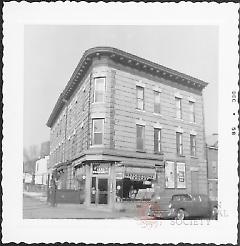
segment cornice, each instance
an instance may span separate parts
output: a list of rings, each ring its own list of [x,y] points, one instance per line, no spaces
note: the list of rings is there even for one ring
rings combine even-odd
[[[117,63],[130,67],[130,68],[139,70],[157,77],[164,78],[171,80],[188,87],[192,87],[200,91],[205,87],[206,87],[208,83],[198,79],[163,66],[145,59],[137,56],[115,48],[109,47],[94,47],[96,48],[91,48],[85,51],[81,59],[68,82],[63,91],[60,95],[47,122],[47,126],[50,127],[53,125],[58,115],[66,103],[74,92],[80,82],[85,75],[89,68],[92,64],[93,59],[101,59],[101,57],[107,57]]]

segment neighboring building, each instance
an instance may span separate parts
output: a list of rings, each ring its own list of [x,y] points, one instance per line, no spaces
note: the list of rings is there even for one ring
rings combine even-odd
[[[41,145],[40,154],[40,158],[44,158],[45,156],[49,156],[50,152],[50,141],[45,141],[47,142],[43,142]]]
[[[213,200],[217,200],[218,198],[218,134],[212,134],[212,135],[207,137],[206,140],[206,151],[208,167],[208,187],[209,197]]]
[[[197,79],[117,49],[108,47],[98,47],[87,50],[84,54],[64,90],[61,94],[47,122],[47,126],[51,128],[50,135],[50,167],[58,172],[58,189],[70,200],[81,194],[84,198],[84,203],[88,206],[95,206],[103,203],[110,208],[123,207],[142,197],[149,197],[154,190],[159,193],[167,203],[172,194],[185,192],[202,193],[207,194],[207,166],[205,157],[204,119],[202,91],[207,83]],[[80,194],[75,192],[81,190]]]
[[[35,174],[35,184],[38,185],[47,185],[48,172],[47,168],[49,160],[49,156],[45,156],[45,157],[40,159],[36,161]]]
[[[30,183],[34,184],[34,180],[35,168],[35,164],[37,160],[38,159],[32,159],[34,160],[29,160],[24,162],[23,165],[23,182],[26,183]]]

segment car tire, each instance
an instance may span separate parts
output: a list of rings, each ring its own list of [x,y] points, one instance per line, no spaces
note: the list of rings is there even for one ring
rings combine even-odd
[[[213,207],[211,213],[211,219],[216,220],[218,219],[218,208],[217,207]]]
[[[179,220],[184,220],[185,216],[185,211],[183,209],[179,209],[176,214],[176,219]]]

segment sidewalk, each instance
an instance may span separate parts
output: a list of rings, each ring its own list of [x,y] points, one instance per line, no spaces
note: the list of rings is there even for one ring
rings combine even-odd
[[[46,193],[27,192],[23,192],[24,202],[23,210],[25,219],[56,219],[54,218],[61,219],[139,219],[139,211],[135,211],[131,210],[122,212],[114,210],[114,211],[107,209],[103,207],[97,207],[91,208],[87,207],[83,204],[59,204],[55,207],[51,207],[47,202]]]

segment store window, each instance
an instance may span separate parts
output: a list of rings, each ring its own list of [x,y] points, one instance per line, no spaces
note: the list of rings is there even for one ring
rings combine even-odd
[[[154,152],[157,153],[161,153],[162,149],[161,142],[161,129],[157,128],[154,128]]]
[[[175,188],[175,171],[174,162],[168,161],[166,161],[165,166],[165,187],[168,188]]]
[[[176,135],[176,141],[177,155],[179,156],[183,155],[183,134],[179,132],[177,132]]]
[[[105,88],[105,84],[106,78],[104,77],[96,77],[98,78],[94,78],[94,102],[104,102]]]
[[[154,113],[160,114],[161,113],[160,98],[160,92],[158,91],[154,91]]]
[[[140,86],[136,86],[136,95],[137,99],[136,97],[137,101],[137,109],[144,110],[144,88]]]
[[[92,145],[102,145],[103,143],[103,136],[104,132],[103,134],[104,128],[104,119],[93,119],[92,122],[93,127],[92,140]]]
[[[176,109],[176,118],[178,119],[182,119],[182,102],[181,98],[175,97]]]
[[[190,122],[195,122],[195,103],[191,101],[189,101],[189,105],[190,115]]]
[[[179,163],[178,161],[177,166],[177,188],[186,188],[186,178],[185,163]]]
[[[137,145],[137,147],[136,145],[137,150],[142,151],[144,151],[144,147],[145,131],[145,126],[140,125],[136,125],[136,129],[137,141],[136,140]]]
[[[190,135],[190,146],[191,156],[196,157],[196,136],[194,135]]]

